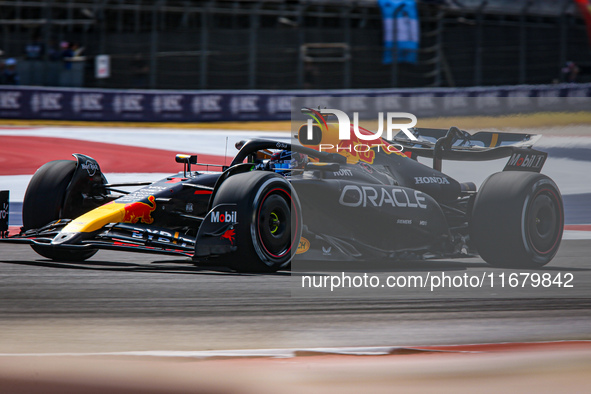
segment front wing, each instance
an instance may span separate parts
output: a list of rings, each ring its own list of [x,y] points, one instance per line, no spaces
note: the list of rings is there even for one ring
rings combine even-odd
[[[107,225],[88,239],[75,244],[69,244],[51,245],[52,239],[72,220],[57,220],[40,229],[25,231],[18,235],[0,239],[1,243],[18,243],[65,249],[98,249],[182,256],[191,258],[194,254],[195,238],[162,228],[140,224],[128,224],[120,223]]]

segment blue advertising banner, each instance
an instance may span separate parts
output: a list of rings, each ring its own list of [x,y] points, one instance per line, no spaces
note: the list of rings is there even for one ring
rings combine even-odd
[[[379,0],[379,5],[382,12],[384,32],[383,37],[384,45],[383,64],[391,64],[395,61],[399,63],[416,63],[420,38],[419,24],[417,7],[415,0]]]
[[[380,97],[385,110],[396,110],[398,98],[410,98],[411,108],[404,108],[418,116],[450,116],[525,113],[533,111],[589,111],[581,103],[586,102],[580,97],[591,97],[591,84],[559,84],[549,85],[461,88],[345,90],[307,91],[302,90],[290,91],[160,91],[48,88],[13,86],[0,86],[0,119],[33,119],[88,121],[182,122],[289,120],[291,115],[291,99],[295,97],[326,96],[358,98],[348,103],[359,103],[359,108],[363,107],[365,97]],[[360,111],[357,107],[350,111]]]

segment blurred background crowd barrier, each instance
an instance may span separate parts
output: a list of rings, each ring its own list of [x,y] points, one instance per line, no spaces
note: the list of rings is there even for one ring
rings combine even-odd
[[[289,120],[292,115],[292,98],[306,98],[305,102],[294,101],[296,113],[303,106],[316,107],[320,104],[348,112],[360,112],[360,119],[374,119],[377,111],[397,111],[410,112],[419,117],[514,114],[519,113],[570,111],[588,111],[591,94],[591,83],[574,84],[528,85],[497,87],[395,89],[300,91],[269,90],[179,91],[129,90],[78,88],[0,87],[0,118],[21,119],[53,119],[60,120],[178,122],[260,120]]]
[[[591,54],[583,10],[577,6],[577,0],[432,0],[416,1],[420,37],[416,63],[383,63],[384,45],[384,22],[380,5],[382,0],[263,0],[208,1],[186,0],[16,0],[0,2],[0,47],[4,59],[16,59],[21,85],[156,89],[367,89],[401,87],[451,87],[554,83],[566,81],[591,82]],[[106,55],[103,73],[97,78],[96,61],[98,55]],[[394,3],[414,0],[387,0]]]

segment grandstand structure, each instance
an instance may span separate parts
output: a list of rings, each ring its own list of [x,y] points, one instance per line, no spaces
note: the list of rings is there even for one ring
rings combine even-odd
[[[443,0],[417,1],[420,20],[421,39],[418,64],[382,64],[383,44],[383,20],[376,0],[336,1],[332,0],[62,0],[0,0],[0,47],[4,56],[18,59],[23,83],[46,85],[60,84],[51,75],[60,59],[51,58],[50,49],[58,51],[61,42],[77,42],[84,48],[82,54],[86,59],[77,71],[83,74],[78,85],[90,87],[173,89],[337,89],[415,87],[448,87],[551,83],[561,79],[561,67],[569,60],[579,64],[582,71],[579,80],[588,81],[585,71],[591,64],[591,52],[584,22],[572,0]],[[94,58],[101,54],[110,56],[110,78],[95,79]],[[25,60],[24,49],[34,39],[42,43],[45,51],[39,60]]]

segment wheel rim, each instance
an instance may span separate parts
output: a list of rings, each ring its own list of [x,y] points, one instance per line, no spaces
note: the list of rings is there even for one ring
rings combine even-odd
[[[535,251],[540,254],[546,254],[551,252],[556,245],[560,237],[561,213],[556,194],[547,188],[538,192],[534,198],[530,207],[527,228],[530,242]]]
[[[266,194],[261,202],[257,217],[257,222],[258,236],[260,243],[267,255],[273,258],[282,258],[289,254],[291,247],[291,213],[289,204],[281,194],[285,194],[285,190],[277,189]]]
[[[272,234],[276,234],[280,227],[282,223],[277,212],[273,211],[270,215],[269,220],[269,225],[270,231]]]

